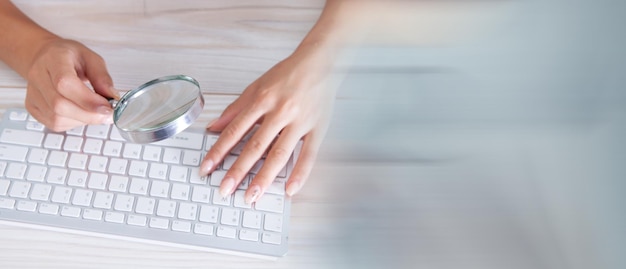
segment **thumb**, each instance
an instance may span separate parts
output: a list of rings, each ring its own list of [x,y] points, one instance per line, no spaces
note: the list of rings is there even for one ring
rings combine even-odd
[[[119,93],[113,86],[113,82],[111,77],[108,72],[105,62],[102,57],[92,52],[90,50],[84,58],[85,62],[84,65],[85,70],[85,74],[88,79],[93,87],[95,92],[102,96],[106,98],[120,99]]]

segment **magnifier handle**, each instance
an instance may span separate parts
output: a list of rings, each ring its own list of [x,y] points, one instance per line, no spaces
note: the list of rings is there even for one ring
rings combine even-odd
[[[107,100],[113,109],[114,108],[117,106],[118,102],[119,101],[113,98],[107,98]]]

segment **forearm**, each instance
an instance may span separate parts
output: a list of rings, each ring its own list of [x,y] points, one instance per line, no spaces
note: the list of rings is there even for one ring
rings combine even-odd
[[[0,59],[12,68],[23,77],[27,77],[27,73],[34,59],[34,58],[44,43],[59,37],[41,27],[31,20],[9,1],[5,0],[0,2]]]

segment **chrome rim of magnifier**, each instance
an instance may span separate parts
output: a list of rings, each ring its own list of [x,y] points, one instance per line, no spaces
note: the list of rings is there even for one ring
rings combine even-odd
[[[147,143],[156,142],[164,139],[169,138],[191,126],[201,113],[204,105],[204,101],[198,81],[191,77],[183,75],[172,75],[158,78],[148,82],[128,92],[116,102],[112,103],[114,107],[114,113],[113,117],[115,125],[119,130],[120,135],[127,140],[137,143]],[[126,106],[131,99],[141,96],[150,86],[169,81],[185,81],[194,84],[198,90],[198,95],[195,101],[186,112],[170,121],[158,126],[150,128],[143,128],[135,130],[120,128],[117,123]]]

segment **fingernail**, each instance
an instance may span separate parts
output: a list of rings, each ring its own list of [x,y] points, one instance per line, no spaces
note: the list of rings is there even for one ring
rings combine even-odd
[[[214,163],[213,162],[212,160],[206,160],[202,165],[199,171],[200,175],[200,176],[204,176],[208,175],[208,174],[212,168]]]
[[[252,185],[246,194],[245,199],[245,203],[247,204],[251,204],[256,201],[261,191],[259,186],[257,185]]]
[[[288,196],[292,196],[296,194],[300,189],[300,183],[298,182],[293,182],[287,186],[286,192]]]
[[[112,110],[111,107],[105,106],[99,106],[97,109],[97,111],[98,113],[103,115],[107,115],[107,116],[112,114]]]
[[[210,129],[211,127],[219,118],[217,118],[212,120],[207,124],[206,129]]]
[[[223,180],[220,186],[220,193],[222,197],[226,197],[226,196],[230,195],[232,189],[233,189],[235,182],[233,178],[229,176]]]
[[[119,100],[121,98],[120,95],[119,91],[113,87],[111,87],[110,90],[111,94],[112,93],[115,100]]]

